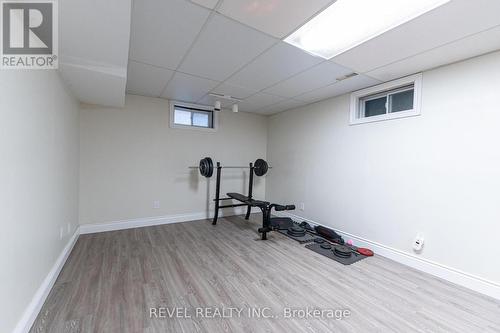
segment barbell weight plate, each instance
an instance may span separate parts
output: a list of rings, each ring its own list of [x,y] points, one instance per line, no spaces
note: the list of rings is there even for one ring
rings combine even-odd
[[[214,169],[214,165],[212,160],[209,156],[207,159],[209,165],[208,169],[209,173],[208,171],[208,176],[207,176],[208,178],[212,177]]]
[[[212,161],[210,157],[206,157],[200,161],[200,174],[203,176],[208,178],[212,176],[213,172],[213,165]]]
[[[207,166],[205,158],[204,158],[200,160],[199,165],[199,171],[202,176],[206,176],[205,175],[207,171],[206,169],[207,167]]]
[[[210,178],[213,174],[213,162],[211,158],[210,157],[206,157],[202,159],[201,159],[199,163],[199,170],[201,175],[207,178]]]
[[[260,176],[262,176],[266,174],[268,170],[268,165],[266,161],[262,159],[257,159],[254,164],[254,171],[255,175]]]

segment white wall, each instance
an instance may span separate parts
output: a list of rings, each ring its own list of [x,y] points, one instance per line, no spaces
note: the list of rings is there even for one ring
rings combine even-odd
[[[21,317],[77,227],[78,221],[78,130],[78,105],[75,99],[69,96],[56,71],[0,71],[0,221],[2,229],[0,236],[0,332],[11,332]],[[63,240],[59,238],[61,226],[64,230]]]
[[[169,128],[169,101],[155,98],[127,95],[125,107],[121,109],[90,106],[83,106],[80,113],[81,127],[80,219],[80,224],[90,224],[151,217],[169,216],[177,214],[192,214],[205,213],[214,196],[215,188],[215,174],[210,183],[195,170],[187,170],[188,165],[197,165],[201,158],[209,156],[228,165],[246,165],[258,158],[265,158],[267,139],[267,118],[259,115],[223,111],[220,115],[219,129],[216,133],[196,130],[175,129]],[[233,170],[225,169],[223,173],[222,192],[234,191],[246,193],[247,189],[242,170]],[[255,197],[265,197],[265,178],[255,178]],[[156,200],[160,200],[160,209],[154,209],[152,203]]]
[[[268,159],[275,169],[267,180],[267,199],[283,202],[305,203],[305,210],[294,213],[311,220],[412,255],[411,244],[418,231],[425,234],[425,247],[419,257],[489,280],[500,286],[499,244],[500,224],[500,111],[499,103],[500,85],[500,53],[498,52],[423,73],[422,115],[417,117],[349,126],[349,96],[345,95],[273,116],[269,125]]]

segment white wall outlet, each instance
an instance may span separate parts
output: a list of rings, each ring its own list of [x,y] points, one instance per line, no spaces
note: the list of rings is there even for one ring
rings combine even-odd
[[[299,209],[302,211],[306,210],[305,209],[305,205],[302,201],[299,205]]]
[[[153,203],[153,208],[155,209],[159,209],[160,207],[160,201],[158,200],[154,200]]]
[[[60,231],[59,236],[61,241],[62,240],[64,235],[64,227],[62,226],[60,226]]]
[[[424,243],[424,238],[423,234],[419,233],[418,233],[415,238],[413,244],[412,248],[413,246],[414,251],[418,252],[422,250]]]

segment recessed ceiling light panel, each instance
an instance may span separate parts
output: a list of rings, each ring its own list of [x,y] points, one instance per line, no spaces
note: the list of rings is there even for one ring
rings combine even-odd
[[[326,59],[330,59],[381,34],[407,22],[417,17],[449,2],[451,0],[338,0],[284,40],[286,42],[312,54]]]

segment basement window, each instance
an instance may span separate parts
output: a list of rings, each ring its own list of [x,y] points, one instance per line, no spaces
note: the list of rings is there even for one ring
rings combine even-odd
[[[357,124],[385,120],[414,116],[420,115],[421,78],[421,74],[408,77],[358,91],[351,94],[351,107],[350,124]]]
[[[170,101],[170,126],[173,128],[182,128],[215,131],[217,127],[217,119],[216,114],[213,110],[214,107],[174,101]]]

